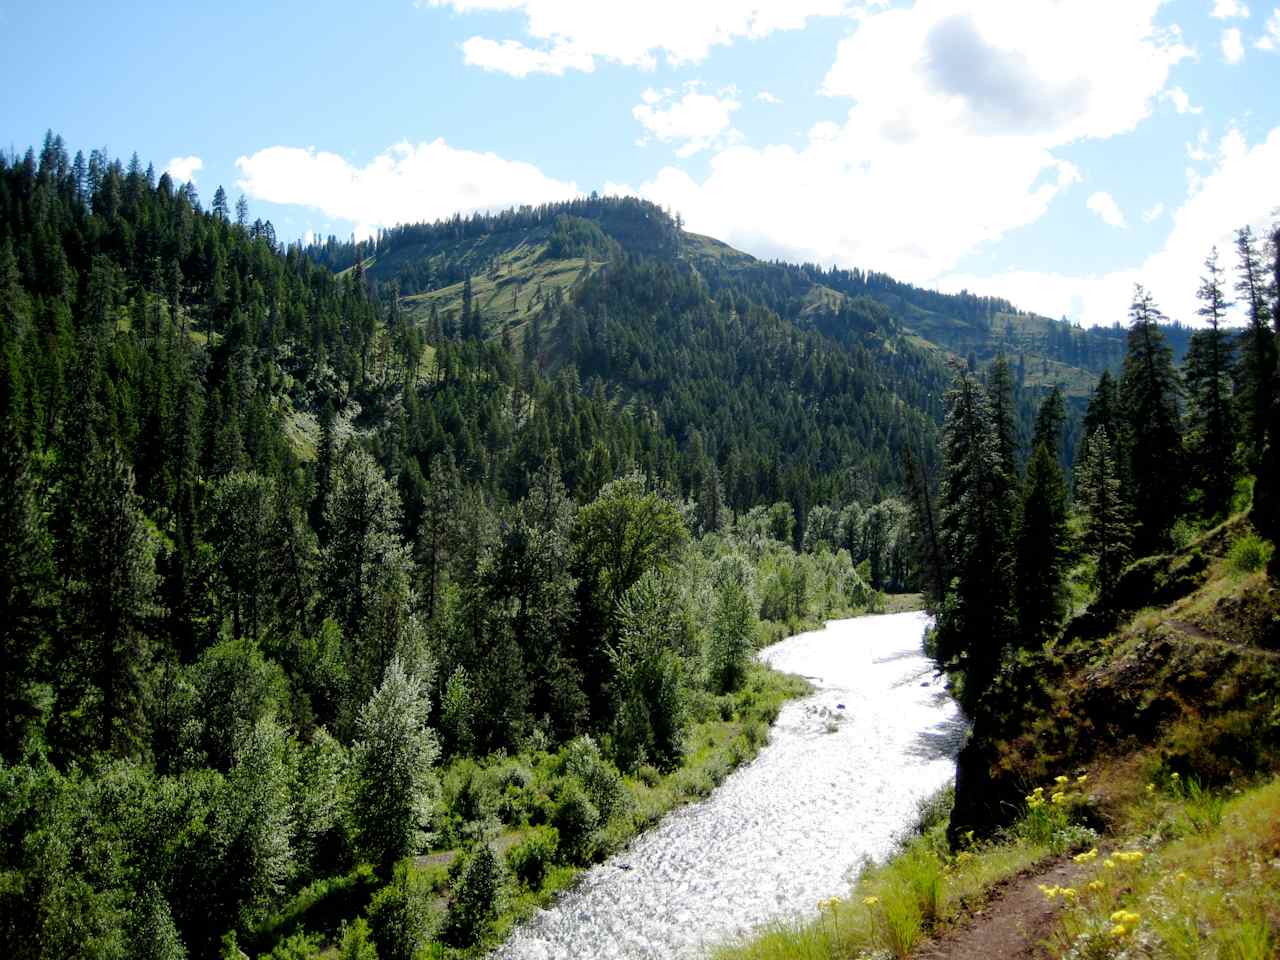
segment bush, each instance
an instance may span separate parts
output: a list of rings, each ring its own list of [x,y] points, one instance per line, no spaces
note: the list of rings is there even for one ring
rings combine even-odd
[[[1243,574],[1254,573],[1265,568],[1271,556],[1274,546],[1253,532],[1236,539],[1230,548],[1227,557],[1229,566],[1233,571]]]
[[[377,960],[377,952],[370,938],[370,931],[367,922],[362,918],[358,918],[350,925],[344,924],[341,931],[339,954],[340,960]]]
[[[591,861],[597,847],[597,832],[602,823],[600,812],[592,802],[586,790],[576,778],[569,778],[564,783],[551,821],[558,832],[561,852],[573,863],[585,864]]]
[[[507,853],[508,866],[518,881],[531,890],[540,889],[548,869],[554,861],[559,841],[558,831],[553,827],[538,827]]]
[[[396,865],[393,879],[374,896],[368,911],[372,937],[380,960],[412,960],[419,946],[433,935],[437,920],[430,908],[430,891],[412,872],[407,860]]]
[[[453,946],[468,947],[480,942],[487,934],[492,923],[500,911],[501,901],[506,880],[506,872],[502,862],[488,843],[482,843],[475,848],[466,860],[452,891],[452,897],[444,929],[444,939]]]

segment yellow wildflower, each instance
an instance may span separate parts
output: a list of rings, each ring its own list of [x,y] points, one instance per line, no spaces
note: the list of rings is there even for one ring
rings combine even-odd
[[[1055,778],[1055,783],[1060,784],[1066,784],[1070,779],[1064,775],[1060,775]]]
[[[1069,887],[1060,889],[1060,893],[1063,897],[1066,900],[1074,902],[1077,897],[1077,891],[1071,887]]]
[[[879,898],[876,896],[868,896],[863,898],[863,902],[865,906],[871,907],[877,905],[879,902]]]
[[[1124,925],[1116,924],[1109,931],[1109,936],[1113,938],[1120,938],[1125,936],[1128,932],[1127,928]]]
[[[1113,859],[1107,858],[1109,859],[1104,860],[1104,867],[1108,869],[1115,869],[1116,865]]]
[[[1181,871],[1176,875],[1175,879],[1180,883],[1186,882],[1188,880],[1188,876],[1185,871]]]
[[[1088,885],[1089,890],[1099,891],[1105,888],[1105,883],[1101,880],[1093,880]]]
[[[1039,884],[1039,889],[1046,898],[1051,901],[1055,899],[1060,891],[1060,888],[1056,886],[1047,886],[1043,884]]]
[[[1150,783],[1146,785],[1146,792],[1149,794],[1153,793],[1155,789],[1155,783]]]
[[[1076,778],[1076,783],[1082,785],[1088,780],[1088,774],[1082,774]]]
[[[1073,857],[1074,862],[1079,863],[1085,863],[1094,860],[1098,855],[1098,849],[1095,847],[1088,851],[1078,854]]]

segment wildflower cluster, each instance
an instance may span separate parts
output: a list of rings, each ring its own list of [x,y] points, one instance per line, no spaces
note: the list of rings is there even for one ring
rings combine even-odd
[[[831,898],[818,901],[817,906],[820,913],[828,910],[835,911],[841,902],[836,896]]]
[[[1099,852],[1097,847],[1093,847],[1089,851],[1078,854],[1073,857],[1074,862],[1081,864],[1090,862],[1096,859]]]
[[[1140,914],[1126,910],[1118,910],[1111,914],[1110,918],[1113,925],[1107,933],[1113,938],[1121,938],[1130,934],[1141,920]]]
[[[1078,894],[1077,890],[1073,887],[1050,886],[1043,884],[1039,884],[1040,890],[1047,900],[1052,901],[1061,896],[1064,902],[1073,903],[1077,900]]]

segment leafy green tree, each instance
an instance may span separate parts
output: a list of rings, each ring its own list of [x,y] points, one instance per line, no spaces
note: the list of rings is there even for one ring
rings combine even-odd
[[[449,910],[445,920],[443,931],[446,941],[457,947],[469,947],[483,940],[501,908],[501,901],[508,878],[504,863],[489,843],[480,843],[468,855],[453,887]]]
[[[647,761],[663,769],[674,769],[685,752],[684,737],[688,714],[683,662],[672,641],[682,634],[679,603],[671,580],[650,573],[633,586],[618,603],[618,642],[610,648],[614,695],[617,700],[614,742],[619,765],[628,769]]]
[[[744,680],[758,631],[758,621],[755,601],[744,585],[733,578],[724,578],[716,587],[716,596],[708,638],[706,657],[708,680],[712,689],[721,693],[732,692],[738,689]]]
[[[353,807],[359,850],[385,871],[397,860],[416,853],[427,841],[436,783],[432,768],[438,753],[437,739],[426,723],[430,706],[423,680],[407,674],[399,659],[393,658],[382,683],[360,713],[357,727],[359,738],[352,748],[352,767],[354,782]]]
[[[222,811],[226,823],[227,845],[223,854],[223,883],[232,891],[239,906],[238,922],[248,925],[261,918],[282,894],[293,870],[292,831],[290,792],[291,744],[285,732],[272,716],[258,721],[241,747],[227,778],[228,793]]]

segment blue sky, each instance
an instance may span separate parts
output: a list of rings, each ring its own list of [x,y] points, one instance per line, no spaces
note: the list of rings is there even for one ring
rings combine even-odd
[[[1234,0],[927,0],[851,3],[844,0],[651,0],[644,4],[575,0],[378,0],[355,4],[225,2],[205,7],[134,3],[122,9],[79,3],[0,1],[5,146],[21,151],[52,127],[75,149],[102,146],[194,180],[206,202],[220,183],[274,223],[282,238],[364,232],[386,225],[598,191],[636,192],[681,213],[689,226],[762,256],[880,269],[921,285],[1001,294],[1029,309],[1097,324],[1123,319],[1133,282],[1144,281],[1170,316],[1194,320],[1196,279],[1211,245],[1228,248],[1236,226],[1271,224],[1280,193],[1280,6]]]

